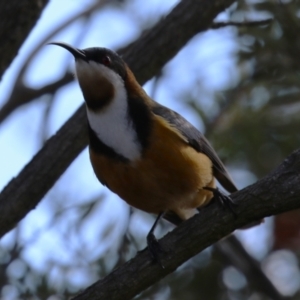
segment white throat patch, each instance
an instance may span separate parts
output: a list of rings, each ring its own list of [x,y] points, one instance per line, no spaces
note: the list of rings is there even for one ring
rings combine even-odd
[[[102,110],[95,112],[91,110],[87,107],[87,115],[89,123],[99,139],[105,144],[113,149],[117,153],[132,161],[138,159],[141,155],[141,146],[138,140],[136,131],[132,122],[128,117],[128,110],[127,93],[122,78],[116,73],[103,65],[92,62],[87,63],[79,60],[76,64],[76,74],[79,81],[86,75],[91,76],[101,76],[105,77],[113,84],[115,91],[113,100]]]

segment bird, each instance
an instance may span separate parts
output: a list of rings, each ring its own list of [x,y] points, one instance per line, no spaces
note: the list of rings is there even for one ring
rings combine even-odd
[[[159,221],[163,217],[177,225],[198,213],[200,209],[210,203],[213,198],[218,199],[234,213],[234,203],[230,197],[219,190],[216,186],[216,179],[229,194],[238,190],[225,167],[213,148],[203,134],[178,113],[160,104],[151,98],[139,84],[130,68],[117,53],[107,48],[97,47],[78,49],[68,44],[60,42],[48,43],[59,46],[69,51],[75,59],[75,75],[78,81],[86,106],[89,140],[89,154],[92,167],[98,180],[130,205],[143,211],[158,215],[147,236],[147,244],[153,259],[159,262],[159,256],[160,246],[154,234],[155,229]]]

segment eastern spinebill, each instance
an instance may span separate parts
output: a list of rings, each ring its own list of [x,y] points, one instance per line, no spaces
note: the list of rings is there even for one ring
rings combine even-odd
[[[158,216],[147,237],[150,253],[159,262],[158,253],[159,245],[154,235],[154,229],[159,219],[163,216],[175,223],[188,219],[197,213],[199,208],[209,203],[214,196],[220,200],[232,209],[233,204],[230,198],[221,193],[216,187],[215,178],[230,193],[237,191],[236,187],[215,151],[203,135],[198,130],[179,114],[151,99],[137,81],[134,75],[122,58],[116,53],[108,49],[95,47],[80,50],[64,43],[55,42],[51,44],[60,46],[68,50],[75,57],[76,74],[86,105],[89,136],[89,151],[91,163],[95,173],[100,182],[118,195],[130,205],[149,213],[157,214]]]

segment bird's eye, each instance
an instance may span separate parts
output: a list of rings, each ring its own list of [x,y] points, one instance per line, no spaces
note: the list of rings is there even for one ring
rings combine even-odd
[[[102,59],[102,64],[106,66],[109,66],[111,64],[111,60],[109,56],[104,56]]]

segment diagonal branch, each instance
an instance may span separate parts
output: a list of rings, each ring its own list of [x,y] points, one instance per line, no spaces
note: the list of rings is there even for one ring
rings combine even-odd
[[[31,0],[13,0],[9,1],[0,1],[0,71],[0,79],[6,69],[10,64],[16,55],[17,55],[18,51],[32,29],[35,25],[43,9],[49,1],[45,0],[35,1]]]
[[[202,210],[200,214],[186,221],[169,233],[159,241],[164,250],[160,257],[165,269],[163,269],[157,264],[153,263],[147,250],[138,253],[136,257],[116,269],[109,275],[95,283],[80,294],[73,298],[73,300],[99,300],[103,299],[118,300],[123,300],[130,299],[153,284],[174,271],[183,263],[209,246],[233,232],[233,231],[261,218],[280,213],[293,209],[300,208],[300,148],[291,155],[274,171],[256,183],[232,195],[234,202],[239,204],[236,209],[237,215],[236,219],[229,210],[226,210],[216,202]]]
[[[234,266],[243,273],[246,277],[250,287],[256,291],[258,291],[265,295],[270,299],[275,300],[283,300],[288,298],[282,296],[276,288],[267,277],[263,271],[259,262],[252,257],[244,248],[240,241],[234,235],[230,235],[230,236],[222,240],[215,244],[214,249],[228,262]]]
[[[40,88],[31,88],[25,86],[23,80],[16,82],[14,89],[9,99],[0,109],[0,123],[2,123],[14,110],[20,106],[30,102],[34,99],[38,98],[44,95],[51,94],[55,94],[56,91],[63,86],[73,81],[74,77],[72,73],[67,71],[67,72],[54,82],[46,85]]]
[[[84,107],[82,106],[45,145],[24,169],[4,189],[0,195],[0,209],[1,213],[0,224],[0,237],[9,231],[33,209],[71,163],[87,144],[87,137],[85,129],[86,125]],[[172,11],[172,12],[146,33],[137,41],[121,51],[124,57],[136,75],[140,83],[144,83],[156,74],[194,35],[208,28],[217,14],[235,1],[233,0],[201,0],[197,1],[189,0],[183,0]]]

